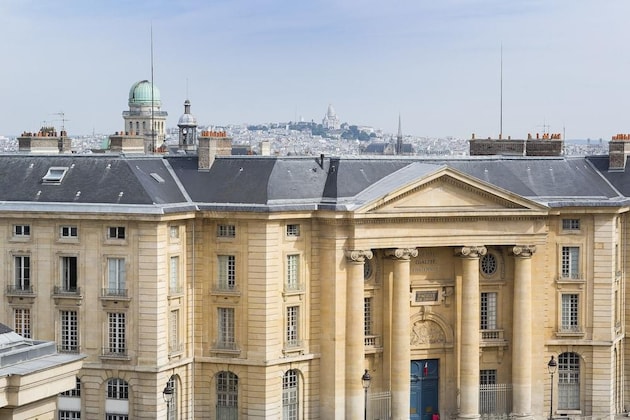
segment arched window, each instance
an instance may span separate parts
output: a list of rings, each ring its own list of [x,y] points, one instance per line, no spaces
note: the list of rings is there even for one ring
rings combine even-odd
[[[570,352],[563,353],[558,356],[558,410],[580,410],[580,359],[578,354]]]
[[[299,403],[298,380],[298,374],[296,370],[288,370],[283,377],[282,386],[282,396],[283,420],[299,420]]]
[[[179,407],[178,396],[177,377],[174,375],[170,377],[166,385],[171,388],[173,392],[172,396],[172,400],[170,402],[168,406],[168,415],[167,420],[178,420],[178,405]]]
[[[129,406],[129,385],[125,380],[118,378],[115,378],[108,380],[107,385],[105,406],[106,416],[106,420],[128,420]]]
[[[223,371],[216,374],[217,415],[217,419],[238,419],[238,377],[231,372]]]

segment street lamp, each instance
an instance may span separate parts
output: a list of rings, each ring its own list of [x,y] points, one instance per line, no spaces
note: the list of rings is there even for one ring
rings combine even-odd
[[[367,420],[367,395],[368,389],[370,386],[371,377],[367,369],[365,369],[365,371],[361,378],[362,384],[364,391],[364,420]]]
[[[170,417],[170,405],[174,395],[174,390],[169,381],[163,391],[163,398],[167,405],[167,419],[171,418]]]
[[[550,361],[548,363],[548,372],[549,372],[551,376],[550,403],[550,407],[549,420],[553,420],[553,376],[557,369],[557,363],[552,354]]]

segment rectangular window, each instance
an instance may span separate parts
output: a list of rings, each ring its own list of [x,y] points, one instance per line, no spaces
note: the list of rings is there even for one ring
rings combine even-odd
[[[126,313],[113,312],[107,313],[108,321],[107,354],[116,354],[125,355],[127,350],[126,349]]]
[[[293,291],[300,290],[299,267],[299,255],[287,255],[286,276],[286,290]]]
[[[13,228],[13,235],[16,236],[22,237],[26,237],[30,236],[30,225],[14,225]]]
[[[493,369],[486,369],[484,370],[480,370],[480,384],[483,385],[492,385],[497,383],[497,371]]]
[[[71,256],[65,256],[61,258],[61,285],[62,291],[67,292],[77,292],[78,283],[77,266],[77,257]]]
[[[227,224],[221,224],[217,226],[217,237],[230,238],[234,238],[235,236],[235,225]]]
[[[364,297],[364,333],[365,337],[373,335],[372,322],[372,297]]]
[[[576,353],[563,353],[558,356],[558,409],[563,410],[580,410],[580,366],[579,355]]]
[[[579,317],[579,294],[562,294],[562,304],[561,327],[561,332],[580,332]]]
[[[31,292],[30,267],[30,256],[14,256],[15,268],[15,289],[20,291]]]
[[[480,330],[492,330],[497,329],[497,292],[481,292],[480,311]]]
[[[169,313],[169,352],[175,352],[180,350],[180,344],[178,331],[179,331],[178,325],[179,321],[179,310],[174,310]]]
[[[289,370],[283,377],[282,401],[283,409],[283,413],[282,420],[299,420],[299,404],[298,381],[298,373],[294,370]]]
[[[174,239],[179,238],[179,232],[180,228],[178,225],[174,225],[169,227],[169,234],[170,238]]]
[[[77,376],[76,381],[76,385],[74,389],[63,392],[58,395],[68,397],[73,397],[77,398],[81,397],[81,382],[79,378]]]
[[[234,308],[218,308],[218,328],[217,347],[224,349],[231,349],[235,348],[235,319]]]
[[[121,258],[108,258],[108,281],[105,295],[112,296],[126,296],[127,292],[126,285],[126,276],[125,259]]]
[[[14,331],[23,337],[28,339],[32,338],[31,329],[31,314],[30,309],[22,308],[14,308]]]
[[[60,322],[61,326],[60,336],[61,335],[60,351],[65,352],[79,352],[79,346],[78,319],[77,311],[60,311],[61,318]]]
[[[118,226],[116,227],[109,227],[108,230],[108,238],[111,239],[125,239],[125,227]]]
[[[576,279],[580,279],[579,266],[579,247],[571,246],[563,246],[562,251],[561,274],[562,278]]]
[[[291,237],[299,237],[300,235],[300,225],[298,224],[288,224],[286,227],[286,236]]]
[[[179,276],[179,256],[174,256],[170,258],[170,264],[169,287],[169,291],[171,294],[180,293]]]
[[[75,226],[61,226],[60,230],[60,234],[62,238],[74,238],[78,237],[78,228]]]
[[[235,255],[218,255],[218,290],[234,290],[236,286],[235,269]]]
[[[288,306],[286,309],[286,326],[285,341],[287,347],[295,347],[300,345],[299,336],[299,306]]]
[[[80,413],[79,411],[75,411],[59,410],[58,420],[76,420],[81,418]]]
[[[580,230],[580,219],[562,219],[562,229],[565,230],[571,230],[575,231],[576,230]]]

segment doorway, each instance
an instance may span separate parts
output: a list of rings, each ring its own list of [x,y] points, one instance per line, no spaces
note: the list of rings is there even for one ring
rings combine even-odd
[[[438,393],[439,387],[439,359],[411,360],[410,385],[410,390],[411,394],[410,403],[410,420],[439,420],[439,397]]]

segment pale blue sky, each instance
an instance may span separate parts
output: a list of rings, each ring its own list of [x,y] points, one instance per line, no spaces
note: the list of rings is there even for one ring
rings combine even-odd
[[[496,137],[499,131],[500,99],[500,51],[503,44],[503,135],[522,139],[529,132],[543,131],[543,124],[550,125],[550,132],[562,132],[564,126],[568,138],[608,138],[616,132],[630,132],[630,46],[628,28],[630,4],[627,0],[394,0],[390,1],[330,0],[290,1],[254,0],[108,0],[0,0],[0,134],[8,135],[37,130],[45,120],[59,126],[55,112],[65,112],[69,134],[110,133],[122,129],[129,87],[136,81],[150,78],[150,32],[153,25],[154,80],[162,95],[163,109],[169,113],[168,126],[175,127],[187,96],[192,104],[191,110],[201,124],[259,123],[295,120],[296,116],[320,122],[330,102],[342,121],[396,131],[399,112],[402,118],[404,133],[425,136]]]

